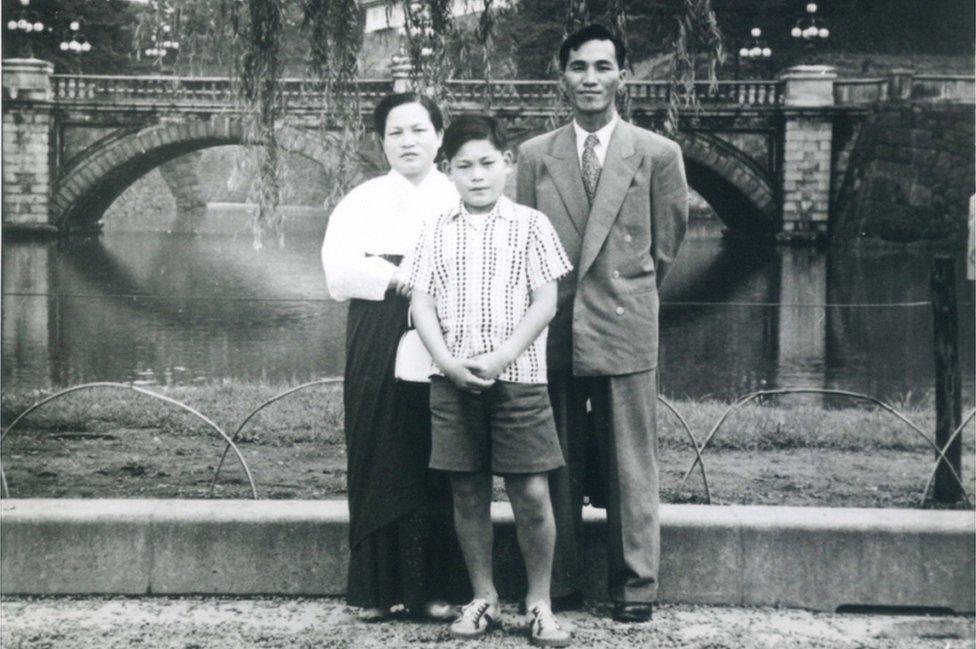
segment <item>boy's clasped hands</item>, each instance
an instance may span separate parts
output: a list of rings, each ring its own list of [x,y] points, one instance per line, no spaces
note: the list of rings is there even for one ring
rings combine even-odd
[[[447,378],[458,388],[465,391],[478,394],[489,388],[494,384],[496,379],[510,363],[495,352],[488,352],[466,359],[453,359],[441,369]]]

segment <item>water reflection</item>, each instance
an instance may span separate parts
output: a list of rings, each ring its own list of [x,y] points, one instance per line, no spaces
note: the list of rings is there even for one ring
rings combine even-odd
[[[156,233],[109,233],[100,238],[53,243],[3,242],[2,386],[26,388],[101,380],[178,383],[227,378],[258,379],[289,384],[343,372],[345,305],[328,301],[318,258],[319,236],[306,236],[281,249],[252,250],[249,236],[217,235],[185,237]],[[729,398],[750,390],[778,386],[807,386],[849,389],[893,399],[930,392],[933,386],[930,307],[836,307],[824,305],[927,301],[930,254],[920,253],[766,248],[721,240],[714,225],[699,225],[693,231],[663,292],[661,380],[666,395]],[[973,310],[963,306],[960,323],[964,396],[973,400]],[[972,286],[960,278],[961,301],[972,303]]]

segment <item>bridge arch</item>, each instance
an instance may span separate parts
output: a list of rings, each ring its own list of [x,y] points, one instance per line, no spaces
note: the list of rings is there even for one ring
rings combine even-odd
[[[726,142],[708,134],[689,132],[680,132],[673,137],[682,146],[689,185],[708,201],[725,224],[731,229],[744,233],[760,235],[773,233],[778,229],[779,211],[774,182],[768,173],[742,152]]]
[[[75,160],[65,175],[56,182],[51,198],[52,222],[63,232],[97,222],[122,192],[149,171],[172,159],[197,150],[224,145],[240,145],[248,143],[241,121],[236,117],[218,116],[207,120],[162,123],[100,141]],[[279,142],[285,151],[298,154],[324,165],[329,163],[329,142],[313,133],[286,125],[278,132]],[[376,164],[364,156],[363,162],[369,167]]]

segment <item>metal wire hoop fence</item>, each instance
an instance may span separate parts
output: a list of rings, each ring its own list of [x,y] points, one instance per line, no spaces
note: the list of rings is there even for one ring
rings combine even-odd
[[[215,486],[229,449],[245,427],[251,420],[256,415],[266,407],[279,400],[285,397],[311,387],[326,385],[341,384],[344,380],[340,377],[334,377],[308,382],[280,393],[262,403],[248,414],[234,432],[230,438],[222,453],[219,461],[215,469],[214,474],[208,492],[208,497],[212,497]]]
[[[955,429],[941,449],[940,457],[936,459],[929,477],[921,496],[923,503],[927,500],[929,492],[935,479],[940,464],[946,453],[968,424],[973,420],[976,415],[976,409],[974,409],[963,419],[959,426]],[[951,463],[947,462],[947,466],[951,469]],[[965,490],[963,487],[963,492],[965,496]],[[958,481],[959,477],[955,476]],[[955,475],[954,469],[952,472]]]
[[[739,398],[727,408],[713,426],[703,442],[700,451],[703,452],[714,437],[721,426],[732,413],[740,409],[749,402],[766,397],[797,394],[821,394],[839,396],[869,401],[898,418],[909,426],[914,432],[928,443],[938,456],[936,463],[944,460],[953,477],[960,487],[967,505],[973,506],[961,478],[949,462],[941,448],[916,425],[896,409],[879,399],[865,394],[841,390],[801,387],[799,388],[784,388],[751,392]],[[681,479],[679,487],[683,485],[694,469],[699,458],[696,457]],[[922,503],[924,505],[924,493]]]
[[[116,388],[133,391],[175,406],[195,416],[220,435],[234,452],[247,478],[254,499],[258,498],[256,486],[250,470],[242,454],[234,442],[217,424],[195,409],[175,399],[146,390],[142,388],[126,384],[110,382],[96,382],[71,387],[53,394],[30,406],[17,416],[0,434],[0,444],[17,424],[28,415],[42,406],[67,394],[87,389]],[[4,497],[9,497],[9,489],[0,462],[0,480],[2,484]]]
[[[946,456],[946,452],[976,416],[976,409],[971,411],[954,431],[942,448],[913,422],[888,403],[866,394],[842,390],[800,387],[755,391],[741,396],[728,406],[712,426],[700,445],[686,419],[666,398],[658,394],[658,400],[675,418],[691,444],[695,457],[681,478],[678,488],[682,488],[697,466],[700,472],[706,504],[712,502],[705,461],[704,452],[730,416],[751,402],[769,397],[800,394],[817,394],[845,397],[869,402],[906,424],[914,434],[923,439],[936,454],[932,470],[921,494],[920,504],[925,504],[940,463],[945,462],[950,474],[959,486],[966,504],[972,508],[972,503],[963,481]],[[25,409],[0,434],[0,445],[18,423],[40,407],[73,392],[90,389],[117,388],[138,393],[178,407],[202,421],[226,442],[210,483],[207,495],[212,497],[223,466],[229,452],[233,451],[246,475],[253,499],[258,499],[258,491],[251,471],[236,442],[242,432],[258,413],[281,399],[310,388],[344,383],[341,376],[307,382],[274,395],[249,412],[231,435],[199,411],[180,401],[139,387],[121,383],[105,382],[88,383],[70,387],[44,398]],[[9,498],[10,494],[3,467],[0,462],[0,484],[3,496]]]

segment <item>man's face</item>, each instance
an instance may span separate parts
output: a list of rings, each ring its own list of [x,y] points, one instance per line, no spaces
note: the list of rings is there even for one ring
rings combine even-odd
[[[566,67],[562,75],[560,82],[576,114],[613,113],[615,95],[623,82],[623,74],[617,63],[614,45],[610,40],[591,40],[582,44],[578,49],[570,51]]]
[[[460,195],[471,213],[487,212],[502,194],[511,165],[509,153],[501,152],[489,140],[471,140],[463,145],[450,161],[450,174]]]

